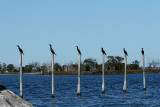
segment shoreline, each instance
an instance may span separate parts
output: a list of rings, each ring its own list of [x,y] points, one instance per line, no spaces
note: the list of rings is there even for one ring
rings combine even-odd
[[[56,75],[78,75],[78,72],[76,71],[58,71],[57,73],[57,71],[53,73]],[[100,71],[81,71],[81,75],[102,75],[102,72]],[[104,73],[108,75],[113,75],[124,74],[124,71],[105,71]],[[22,73],[25,74],[31,74],[44,75],[51,75],[51,72],[44,72],[41,74],[41,72],[31,72],[27,73],[27,72]],[[130,71],[127,71],[127,74],[143,74],[143,71],[141,70],[134,70]],[[155,73],[160,73],[160,70],[146,70],[145,72],[146,74]],[[19,72],[15,72],[11,73],[0,73],[0,75],[12,75],[19,74]]]

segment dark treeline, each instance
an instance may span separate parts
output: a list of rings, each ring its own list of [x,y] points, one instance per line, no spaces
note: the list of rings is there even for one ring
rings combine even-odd
[[[124,58],[119,56],[108,56],[106,61],[105,64],[105,71],[123,71],[124,69]],[[51,62],[47,63],[40,64],[39,62],[32,62],[27,65],[23,66],[23,72],[29,73],[34,72],[39,72],[41,71],[46,72],[50,72],[51,70]],[[81,62],[81,70],[84,71],[94,71],[101,72],[102,70],[102,64],[98,64],[96,60],[97,59],[92,58],[88,58]],[[55,71],[77,71],[78,66],[77,63],[73,63],[71,62],[69,63],[64,65],[58,64],[60,63],[55,63],[54,67],[55,69]],[[19,72],[19,67],[17,67],[13,64],[8,64],[0,62],[0,71],[1,73],[8,72]],[[136,60],[134,60],[131,64],[127,64],[127,69],[130,70],[139,70],[140,68],[139,63],[140,65],[140,61]],[[157,60],[151,60],[153,61],[149,61],[147,69],[159,69],[160,62]]]

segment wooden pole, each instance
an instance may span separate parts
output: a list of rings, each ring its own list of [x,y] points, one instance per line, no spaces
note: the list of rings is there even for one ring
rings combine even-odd
[[[54,98],[54,54],[52,54],[52,98]]]
[[[22,82],[22,53],[20,53],[20,61],[19,59],[20,67],[20,97],[23,98],[23,94],[22,85],[23,87]]]
[[[79,53],[78,60],[78,83],[77,92],[77,96],[81,96],[80,89],[80,77],[81,65],[81,55]]]
[[[127,92],[126,87],[126,75],[127,63],[127,55],[125,55],[125,66],[124,77],[124,81],[123,92]]]
[[[104,91],[105,87],[104,76],[104,59],[105,61],[104,57],[105,55],[103,53],[102,61],[103,59],[102,68],[102,94],[105,94],[105,89]]]
[[[143,59],[143,81],[144,89],[143,87],[144,91],[146,91],[145,78],[145,66],[144,55],[142,55]]]

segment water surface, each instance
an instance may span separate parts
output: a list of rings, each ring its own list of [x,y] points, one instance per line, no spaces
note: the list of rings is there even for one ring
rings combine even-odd
[[[79,98],[77,95],[77,76],[75,75],[56,75],[55,78],[55,98],[51,98],[51,76],[49,75],[40,75],[28,74],[24,74],[23,77],[23,93],[24,99],[28,101],[34,105],[35,107],[48,106],[46,107],[67,106],[81,106],[85,107],[100,106],[118,106],[116,107],[123,106],[160,106],[160,74],[146,74],[146,86],[147,90],[145,93],[143,90],[143,79],[142,74],[128,74],[127,77],[127,93],[123,93],[123,80],[124,76],[122,75],[105,75],[105,93],[103,96],[101,93],[102,76],[100,75],[81,75],[81,95]],[[0,84],[4,85],[4,86],[18,95],[19,95],[19,75],[0,75]]]

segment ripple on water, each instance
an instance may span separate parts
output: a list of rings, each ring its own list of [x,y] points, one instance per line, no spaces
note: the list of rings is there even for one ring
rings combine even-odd
[[[143,83],[142,74],[128,74],[127,77],[127,93],[123,93],[122,89],[123,87],[123,79],[124,79],[123,75],[105,75],[105,93],[104,95],[100,94],[102,93],[101,87],[102,81],[101,75],[82,75],[81,78],[81,95],[83,96],[77,96],[77,76],[75,75],[66,75],[61,76],[55,75],[55,98],[51,98],[51,76],[49,75],[30,75],[26,74],[24,75],[23,76],[23,91],[24,99],[30,102],[35,106],[41,107],[48,106],[46,107],[67,106],[73,106],[77,107],[81,106],[85,107],[85,106],[89,107],[106,106],[112,106],[116,107],[123,106],[121,107],[132,106],[160,106],[160,81],[159,83],[160,74],[146,74],[146,84],[147,90],[145,93],[143,90]],[[0,75],[0,84],[3,84],[4,86],[12,91],[18,95],[19,95],[19,75]]]

